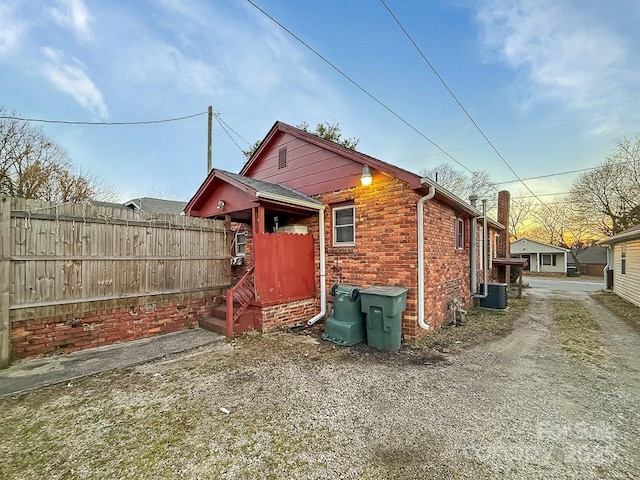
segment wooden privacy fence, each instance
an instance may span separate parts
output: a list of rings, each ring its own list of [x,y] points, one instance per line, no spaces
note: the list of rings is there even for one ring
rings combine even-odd
[[[95,206],[88,204],[52,204],[45,201],[5,198],[0,198],[0,366],[7,366],[10,360],[12,324],[37,318],[58,316],[153,302],[160,298],[167,300],[219,294],[230,284],[230,250],[231,234],[224,221],[172,215],[146,213],[117,207]]]

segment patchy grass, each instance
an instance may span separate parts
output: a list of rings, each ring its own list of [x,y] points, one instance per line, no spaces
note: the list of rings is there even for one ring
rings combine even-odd
[[[600,304],[640,333],[640,307],[637,306],[625,300],[613,293],[600,291],[602,292],[592,292],[591,297]]]
[[[594,317],[584,306],[577,302],[571,301],[561,302],[553,302],[553,320],[552,329],[559,341],[563,350],[574,360],[587,362],[602,367],[605,357],[600,337],[600,326]]]
[[[425,336],[414,346],[421,348],[433,349],[447,353],[456,351],[483,343],[488,342],[507,335],[512,331],[515,321],[522,315],[529,305],[528,299],[510,299],[508,310],[494,310],[475,307],[469,310],[463,324],[458,326],[445,326]]]

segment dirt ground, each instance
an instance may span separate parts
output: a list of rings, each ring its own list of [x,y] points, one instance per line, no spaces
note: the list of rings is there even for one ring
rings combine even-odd
[[[90,377],[77,382],[0,400],[0,479],[66,478],[303,479],[455,478],[556,479],[627,479],[640,477],[640,457],[637,452],[640,429],[640,345],[638,334],[598,305],[584,291],[562,292],[553,288],[528,288],[530,306],[507,337],[451,355],[405,348],[399,353],[378,353],[366,347],[347,349],[320,341],[317,332],[259,335],[207,348],[174,359]],[[567,354],[553,325],[554,307],[562,302],[582,305],[598,321],[599,333],[598,362],[585,361]]]

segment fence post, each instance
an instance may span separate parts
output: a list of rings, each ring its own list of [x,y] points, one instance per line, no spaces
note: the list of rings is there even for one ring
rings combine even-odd
[[[0,200],[0,369],[6,368],[10,365],[11,357],[11,322],[9,316],[9,307],[10,243],[10,231],[11,199],[3,196]]]

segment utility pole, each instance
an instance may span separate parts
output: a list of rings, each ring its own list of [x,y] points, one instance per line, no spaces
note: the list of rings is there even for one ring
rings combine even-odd
[[[212,106],[208,106],[208,135],[207,158],[207,176],[212,169],[212,131],[213,111]]]

